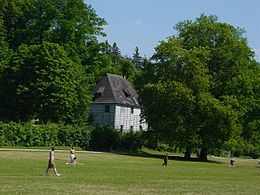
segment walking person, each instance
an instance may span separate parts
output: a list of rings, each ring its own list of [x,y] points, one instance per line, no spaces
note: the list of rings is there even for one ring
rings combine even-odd
[[[48,176],[48,172],[50,168],[52,168],[56,176],[60,176],[62,175],[58,173],[56,169],[55,160],[55,158],[54,147],[52,147],[49,155],[49,159],[48,166],[45,173],[45,176]]]
[[[163,165],[161,166],[167,166],[168,162],[168,153],[166,153],[163,159],[164,161]]]

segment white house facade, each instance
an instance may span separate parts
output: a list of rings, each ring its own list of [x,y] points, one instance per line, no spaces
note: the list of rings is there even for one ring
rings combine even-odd
[[[147,123],[141,118],[141,110],[138,101],[138,95],[127,81],[121,76],[111,74],[107,74],[98,84],[95,89],[93,93],[93,103],[91,107],[90,114],[93,122],[102,126],[107,125],[111,125],[115,128],[122,131],[133,130],[133,131],[146,130],[148,127]]]

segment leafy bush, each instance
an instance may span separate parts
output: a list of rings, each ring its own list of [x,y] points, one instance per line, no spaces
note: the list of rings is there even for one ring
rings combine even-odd
[[[6,123],[0,122],[0,146],[48,146],[52,145],[69,146],[71,145],[78,146],[83,148],[87,148],[89,143],[91,127],[87,126],[66,125],[62,124],[52,124],[54,123],[47,124],[43,124],[35,125],[28,123],[21,124],[13,122]]]
[[[141,149],[144,144],[142,137],[143,132],[142,131],[138,132],[128,131],[130,132],[125,132],[121,133],[120,144],[120,149],[124,150],[133,151],[137,151]]]
[[[117,150],[132,151],[136,151],[142,148],[143,145],[142,132],[135,132],[131,131],[127,132],[121,132],[115,129],[111,126],[103,126],[105,127],[96,126],[94,130],[91,133],[90,145],[90,149],[95,150],[101,150],[106,151]]]
[[[114,149],[114,150],[118,148],[119,144],[119,132],[116,130],[111,126],[106,126],[102,127],[100,126],[96,126],[91,133],[91,137],[89,147],[91,148],[89,149],[98,150],[109,151]]]
[[[172,148],[167,144],[162,143],[158,143],[157,148],[155,148],[159,151],[172,151]]]
[[[255,159],[260,157],[260,148],[259,144],[254,143],[254,144],[246,142],[243,142],[245,143],[241,146],[240,150],[235,150],[235,155],[238,156],[250,156],[250,157]]]
[[[142,135],[144,144],[144,147],[151,149],[152,149],[156,150],[159,143],[159,138],[158,138],[159,136],[154,131],[150,129],[149,131],[143,131]]]

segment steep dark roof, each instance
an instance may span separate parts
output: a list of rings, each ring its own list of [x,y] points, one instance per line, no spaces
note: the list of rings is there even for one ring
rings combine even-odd
[[[94,100],[93,103],[114,103],[133,106],[139,106],[138,101],[138,95],[128,82],[121,76],[116,75],[107,73],[105,77],[98,83],[93,93]]]

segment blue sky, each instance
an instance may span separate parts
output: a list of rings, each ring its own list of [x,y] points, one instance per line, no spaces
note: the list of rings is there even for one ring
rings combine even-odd
[[[247,32],[243,35],[247,38],[250,47],[255,51],[257,56],[256,58],[260,63],[260,0],[159,0],[85,0],[86,3],[91,5],[95,9],[98,16],[104,18],[108,24],[103,31],[108,35],[104,40],[108,40],[110,44],[116,42],[121,51],[122,55],[132,56],[136,46],[138,47],[142,56],[150,57],[154,53],[154,49],[159,42],[176,33],[173,27],[176,24],[181,21],[188,20],[194,20],[203,13],[207,15],[213,14],[217,16],[220,22],[225,22],[237,27],[243,28]]]

